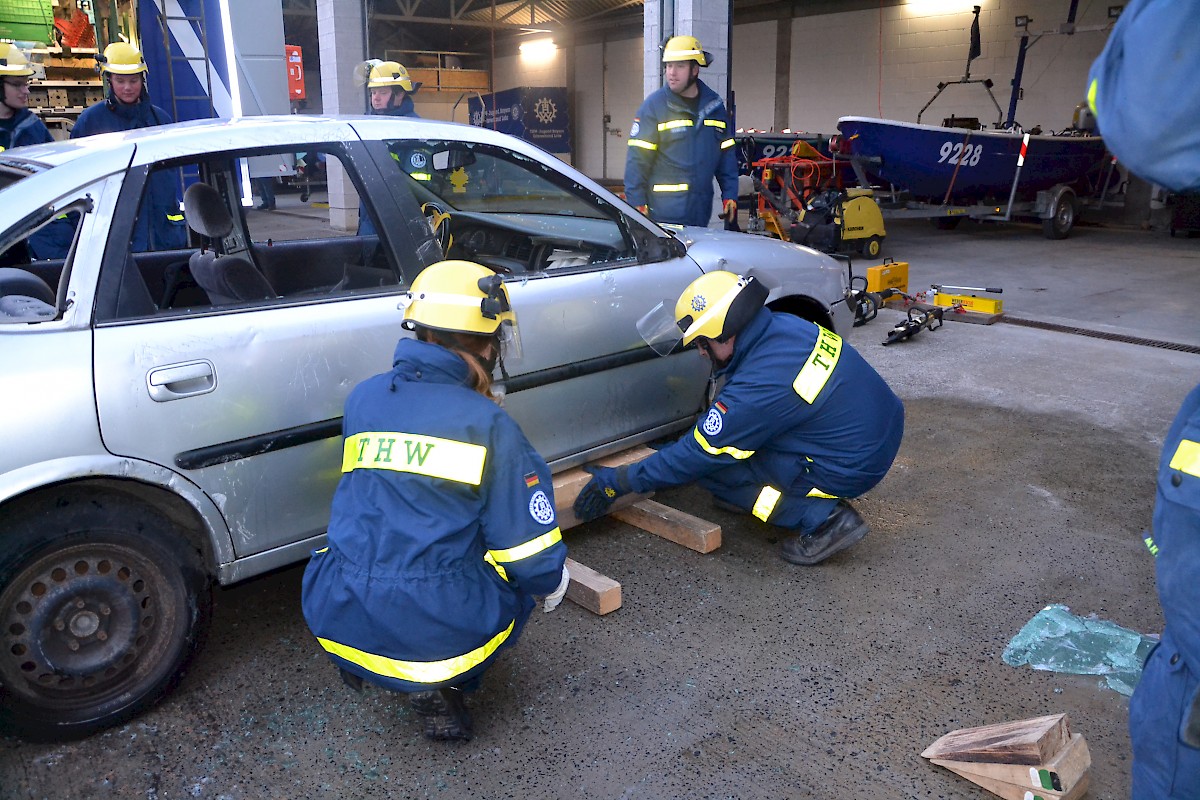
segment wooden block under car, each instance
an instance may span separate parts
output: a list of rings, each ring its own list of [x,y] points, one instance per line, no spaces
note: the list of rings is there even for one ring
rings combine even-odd
[[[1006,800],[1079,800],[1087,791],[1089,784],[1089,779],[1086,774],[1070,792],[1060,793],[1026,787],[1022,785],[1007,783],[989,778],[967,774],[961,776],[992,793]]]
[[[556,510],[560,531],[580,524],[580,520],[574,515],[573,504],[579,493],[593,476],[580,466],[555,475],[553,481]],[[595,462],[604,466],[615,467],[641,460],[655,452],[649,448],[637,447],[616,454],[600,458]],[[613,504],[613,510],[628,506],[644,499],[650,495],[631,494],[620,497]]]

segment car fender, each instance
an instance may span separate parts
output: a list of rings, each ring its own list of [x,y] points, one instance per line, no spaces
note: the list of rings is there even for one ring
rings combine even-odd
[[[209,566],[214,575],[220,566],[233,561],[235,557],[230,531],[217,504],[196,485],[181,475],[162,466],[141,460],[107,454],[63,457],[40,462],[11,470],[0,476],[0,508],[29,493],[80,481],[103,479],[132,481],[164,490],[183,501],[194,510],[203,535],[209,544],[212,561]]]
[[[743,275],[752,270],[771,286],[768,305],[782,298],[801,296],[811,297],[828,310],[837,330],[849,329],[852,321],[844,301],[848,291],[847,272],[845,265],[828,255],[807,247],[762,236],[705,228],[685,227],[678,234],[687,246],[687,253],[703,271],[725,270]]]

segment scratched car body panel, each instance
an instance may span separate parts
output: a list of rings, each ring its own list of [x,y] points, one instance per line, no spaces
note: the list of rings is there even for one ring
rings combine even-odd
[[[124,505],[164,513],[171,531],[199,554],[205,573],[226,584],[299,560],[322,541],[341,464],[340,415],[352,386],[390,366],[410,283],[423,267],[445,257],[474,259],[504,274],[519,321],[522,350],[496,375],[505,405],[555,471],[685,428],[703,406],[708,365],[692,350],[656,358],[638,337],[635,321],[660,299],[671,299],[704,270],[756,270],[772,287],[771,305],[837,328],[846,320],[844,271],[834,260],[801,247],[721,231],[661,228],[574,169],[524,142],[484,129],[422,120],[294,117],[189,123],[4,152],[0,164],[0,369],[6,377],[0,472],[0,520],[13,508],[26,516],[74,497],[118,492]],[[305,222],[281,233],[271,213],[253,208],[248,174],[264,166],[297,187],[346,187],[347,208],[303,209]],[[179,220],[156,240],[135,248],[138,232],[156,214],[152,197],[165,182],[197,199],[186,207],[190,233]],[[47,650],[32,668],[0,662],[0,684],[35,706],[41,695],[21,684],[22,671],[52,678],[61,667]],[[27,565],[14,556],[0,566],[0,615]],[[117,720],[129,710],[104,708],[66,732]],[[24,531],[20,546],[30,551],[37,535]],[[89,696],[81,692],[68,704],[84,708]],[[246,268],[253,272],[252,290],[244,292]],[[11,532],[0,522],[0,545]]]

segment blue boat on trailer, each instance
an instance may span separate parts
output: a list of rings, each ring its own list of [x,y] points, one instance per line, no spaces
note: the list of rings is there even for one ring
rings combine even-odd
[[[1002,130],[952,128],[882,119],[848,116],[837,121],[843,144],[850,155],[862,161],[869,176],[908,191],[915,200],[940,204],[972,204],[998,199],[1003,201],[1011,197],[1015,183],[1016,200],[1032,200],[1037,193],[1060,184],[1072,185],[1091,172],[1099,170],[1105,162],[1106,152],[1102,137],[1082,134],[1030,135]],[[1025,161],[1018,169],[1023,147]]]

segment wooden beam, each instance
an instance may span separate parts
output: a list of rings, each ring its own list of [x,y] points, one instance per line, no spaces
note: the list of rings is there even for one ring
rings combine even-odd
[[[571,577],[565,597],[597,615],[605,615],[621,607],[621,588],[619,583],[568,557],[566,565]]]
[[[574,513],[573,504],[579,493],[593,476],[580,467],[571,469],[555,475],[553,479],[556,512],[560,530],[566,530],[581,523]],[[638,447],[598,459],[596,463],[606,466],[615,467],[641,460],[654,452],[651,448]],[[616,509],[631,505],[650,495],[631,494],[620,497],[612,505]]]
[[[1081,781],[1086,781],[1091,764],[1090,752],[1082,734],[1076,732],[1065,747],[1047,763],[1033,766],[944,760],[935,758],[931,761],[971,780],[976,776],[1007,783],[1026,786],[1036,791],[1045,790],[1056,793],[1071,793]]]
[[[1068,720],[1064,713],[1036,718],[956,730],[941,737],[920,754],[925,758],[955,761],[1012,764],[1036,766],[1047,763],[1066,746],[1071,737]]]
[[[721,546],[721,526],[651,500],[647,499],[613,511],[611,515],[621,521],[701,553],[709,553]]]

